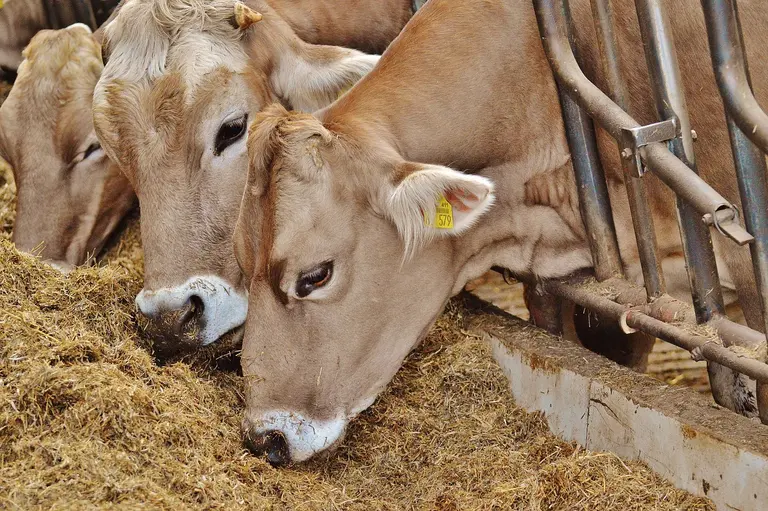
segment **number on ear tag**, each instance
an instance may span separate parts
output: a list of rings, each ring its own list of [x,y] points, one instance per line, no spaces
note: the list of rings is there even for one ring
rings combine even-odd
[[[453,216],[453,208],[450,202],[441,194],[436,204],[435,218],[431,224],[425,211],[424,216],[424,221],[426,226],[430,226],[439,229],[452,229],[454,225]]]

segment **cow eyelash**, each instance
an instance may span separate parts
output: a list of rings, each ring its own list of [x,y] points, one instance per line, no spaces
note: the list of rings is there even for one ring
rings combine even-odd
[[[215,140],[214,154],[218,156],[227,148],[243,137],[246,131],[248,115],[245,115],[240,118],[225,122],[220,127]]]
[[[101,147],[100,143],[96,142],[95,142],[88,146],[83,155],[83,160],[88,159],[92,154],[101,149]]]
[[[307,271],[300,274],[296,284],[296,296],[299,298],[305,298],[314,291],[327,285],[333,274],[333,261],[327,261]]]

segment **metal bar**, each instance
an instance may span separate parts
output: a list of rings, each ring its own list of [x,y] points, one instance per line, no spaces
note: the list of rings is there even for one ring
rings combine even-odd
[[[757,131],[759,124],[750,123],[745,125],[745,114],[768,121],[768,117],[760,108],[752,94],[751,81],[736,2],[730,0],[702,0],[707,27],[713,67],[724,104],[744,215],[745,226],[755,239],[750,248],[757,290],[760,297],[764,332],[768,332],[768,213],[768,200],[765,155],[750,139],[759,142]],[[768,387],[758,385],[757,399],[761,421],[768,424]],[[768,131],[764,129],[761,133],[765,135]],[[768,122],[763,125],[768,128]]]
[[[624,130],[641,126],[585,77],[577,63],[568,42],[564,13],[563,0],[534,0],[534,6],[543,41],[544,48],[560,87],[609,133],[617,140],[622,140]],[[718,211],[722,211],[720,218],[724,228],[720,231],[743,244],[750,236],[734,221],[737,217],[736,209],[677,158],[661,143],[652,143],[641,148],[640,152],[646,165],[669,187],[694,207],[702,215],[711,214],[713,218],[718,217]],[[728,217],[733,221],[727,222]]]
[[[635,5],[657,112],[661,119],[677,119],[681,129],[680,137],[673,139],[669,144],[673,154],[697,174],[690,123],[671,30],[665,11],[659,0],[636,0]],[[695,208],[677,196],[678,218],[694,308],[697,322],[704,323],[725,312],[721,288],[711,239],[708,227],[700,222]],[[751,400],[745,395],[745,386],[730,368],[708,361],[708,371],[713,397],[718,404],[736,409],[735,404]]]
[[[668,21],[659,0],[636,0],[635,4],[657,111],[661,119],[677,118],[681,129],[681,136],[670,141],[671,151],[695,173],[696,171],[690,123],[678,65]],[[712,243],[707,226],[699,221],[700,217],[694,208],[678,197],[677,201],[678,217],[694,307],[699,324],[708,321],[716,314],[721,314],[725,312]]]
[[[634,176],[626,159],[619,155],[623,166],[626,190],[647,296],[649,300],[662,295],[666,291],[661,264],[658,254],[653,216],[648,202],[646,188],[642,178]],[[619,57],[615,35],[613,29],[613,14],[610,0],[592,0],[592,9],[596,27],[598,44],[609,95],[622,110],[628,110],[626,86],[621,76]]]
[[[740,34],[736,3],[734,0],[701,0],[708,31],[708,36],[716,78],[727,110],[744,134],[764,152],[768,152],[768,117],[762,109],[753,95]]]
[[[597,280],[603,280],[623,273],[620,260],[618,244],[604,172],[599,158],[593,124],[591,119],[572,98],[560,90],[559,94],[566,135],[576,178],[580,209],[586,230],[589,234],[587,237],[594,263]],[[566,7],[564,13],[567,21],[566,31],[574,57],[579,60],[570,28],[570,14]]]
[[[642,312],[633,310],[629,307],[615,303],[609,299],[577,286],[561,282],[549,282],[544,285],[548,291],[596,312],[618,322],[625,321],[628,326],[656,336],[664,340],[689,351],[697,351],[706,359],[728,367],[759,381],[768,382],[768,365],[753,359],[740,356],[709,338],[691,333],[679,327],[665,323]]]

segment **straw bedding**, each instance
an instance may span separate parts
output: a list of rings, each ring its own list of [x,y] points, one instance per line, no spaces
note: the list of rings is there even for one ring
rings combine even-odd
[[[638,463],[624,463],[613,455],[588,452],[552,437],[541,417],[518,410],[506,391],[506,381],[492,361],[486,344],[462,330],[462,310],[452,304],[377,403],[354,422],[344,444],[331,458],[280,471],[247,453],[240,444],[239,426],[243,406],[238,374],[214,369],[208,364],[179,362],[158,367],[146,350],[134,314],[133,298],[141,285],[142,258],[135,219],[97,267],[77,270],[65,278],[29,256],[18,254],[9,241],[13,218],[13,187],[8,169],[0,164],[0,455],[0,508],[243,509],[665,509],[713,509],[710,502],[675,489]]]

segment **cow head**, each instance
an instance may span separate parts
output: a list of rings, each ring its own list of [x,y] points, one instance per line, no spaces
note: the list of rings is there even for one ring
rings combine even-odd
[[[95,42],[89,28],[84,25],[73,25],[65,30],[39,32],[26,47],[15,85],[0,109],[0,153],[12,166],[17,187],[17,215],[12,238],[20,250],[37,253],[60,268],[70,268],[84,263],[99,252],[119,221],[133,204],[135,199],[129,183],[102,150],[94,131],[91,112],[93,90],[102,71],[100,46]]]
[[[118,162],[136,190],[140,202],[142,238],[145,255],[145,287],[136,299],[139,310],[149,318],[157,351],[166,355],[212,343],[228,332],[240,333],[246,316],[247,299],[242,277],[232,250],[231,239],[247,172],[246,137],[247,125],[264,106],[278,100],[299,110],[312,110],[329,103],[345,88],[369,71],[378,59],[353,50],[304,43],[265,2],[254,0],[243,3],[232,0],[124,0],[121,9],[103,31],[108,62],[94,95],[94,114],[98,135],[109,155]]]
[[[406,162],[374,137],[327,129],[316,118],[305,114],[290,114],[278,105],[257,116],[249,138],[250,172],[235,233],[235,252],[249,283],[249,313],[243,345],[242,366],[246,382],[245,440],[253,451],[266,452],[273,464],[305,460],[340,440],[347,423],[356,414],[368,407],[397,371],[410,350],[424,336],[454,290],[458,267],[453,246],[455,238],[468,230],[493,203],[493,184],[484,177],[467,175],[446,167]]]

